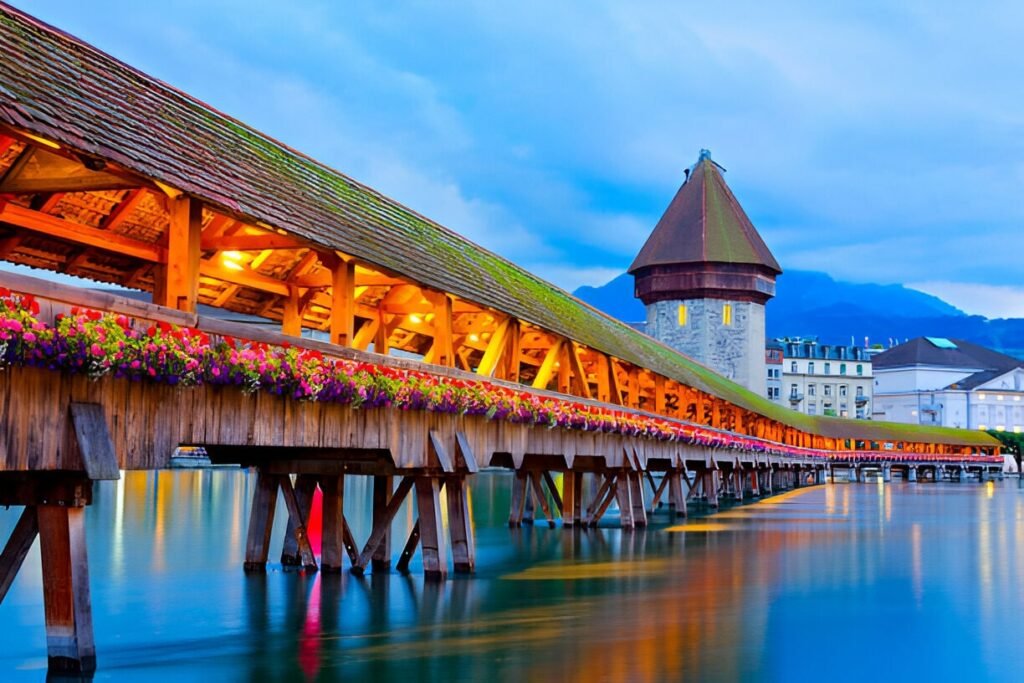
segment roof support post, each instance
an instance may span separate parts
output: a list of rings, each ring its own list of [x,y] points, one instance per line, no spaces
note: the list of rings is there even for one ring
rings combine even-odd
[[[332,343],[350,347],[354,344],[355,270],[355,263],[351,260],[338,259],[331,266],[332,301],[330,319],[330,338]]]
[[[154,283],[153,302],[159,305],[194,313],[198,295],[198,284],[200,272],[200,245],[202,225],[202,203],[183,194],[174,198],[168,198],[169,224],[167,231],[167,241],[166,260],[158,267]]]
[[[299,289],[295,286],[289,286],[289,295],[284,299],[282,321],[282,333],[291,336],[301,336],[303,319],[300,300]]]
[[[424,291],[424,296],[432,304],[434,317],[433,321],[434,335],[432,350],[432,360],[434,364],[449,367],[455,367],[455,358],[452,329],[453,313],[453,303],[451,297],[443,292],[430,292]]]

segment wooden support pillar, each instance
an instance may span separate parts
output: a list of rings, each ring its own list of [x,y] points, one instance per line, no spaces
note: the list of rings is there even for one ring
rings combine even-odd
[[[591,527],[596,527],[607,509],[616,498],[619,484],[614,474],[605,474],[604,480],[590,507],[588,507],[588,519],[587,524]]]
[[[715,508],[719,506],[718,494],[720,481],[720,472],[716,469],[709,469],[705,471],[705,487],[708,505]]]
[[[50,672],[88,673],[95,670],[96,662],[91,610],[83,507],[65,507],[54,505],[38,505],[36,509],[40,540],[48,662]]]
[[[753,497],[760,497],[759,474],[755,464],[755,468],[751,470],[750,476],[751,488]]]
[[[563,473],[562,478],[562,503],[561,507],[563,528],[572,528],[577,521],[576,514],[577,502],[576,473],[570,470]]]
[[[282,333],[291,336],[300,337],[302,332],[302,325],[303,319],[300,300],[300,295],[298,287],[292,286],[288,286],[288,296],[284,298],[283,304],[282,323]]]
[[[304,560],[300,556],[298,533],[298,527],[302,525],[305,534],[305,525],[309,517],[317,482],[314,476],[303,474],[299,474],[296,479],[294,489],[296,502],[301,514],[301,521],[290,514],[282,548],[281,561],[282,566],[297,566]]]
[[[629,472],[623,471],[619,476],[617,482],[619,484],[616,488],[616,497],[620,513],[620,527],[630,529],[634,527],[631,485]]]
[[[373,479],[373,502],[372,523],[375,528],[383,518],[392,495],[393,489],[393,477],[389,475],[376,475]],[[390,570],[391,562],[391,537],[390,528],[388,527],[372,556],[371,569],[375,572],[386,572]]]
[[[530,494],[528,489],[527,474],[526,470],[515,470],[512,486],[510,512],[508,523],[509,527],[518,527],[522,525],[526,502]]]
[[[335,257],[334,261],[331,265],[332,301],[330,315],[330,339],[331,343],[350,347],[354,345],[355,275],[355,261]]]
[[[417,519],[412,528],[408,539],[396,565],[396,570],[403,574],[408,573],[408,567],[411,560],[419,543],[420,537],[420,521]]]
[[[630,494],[632,506],[632,518],[634,526],[647,527],[647,519],[644,498],[643,482],[642,473],[638,471],[633,471],[628,473],[630,485]]]
[[[166,235],[167,239],[166,262],[158,265],[155,272],[153,298],[155,304],[194,313],[197,300],[201,253],[200,249],[202,226],[202,203],[183,195],[168,200],[169,220]]]
[[[419,514],[420,540],[425,579],[442,580],[447,577],[447,546],[442,521],[440,502],[440,488],[438,479],[430,477],[417,477],[415,481],[417,506]]]
[[[320,485],[323,494],[322,501],[322,546],[321,569],[326,573],[338,573],[342,572],[343,554],[346,545],[345,541],[344,494],[344,475],[330,475],[320,477]]]
[[[538,471],[530,471],[530,484],[537,501],[541,508],[550,528],[555,528],[555,523],[554,518],[549,505],[548,501],[541,484],[541,473]]]
[[[259,470],[257,477],[250,515],[244,564],[244,570],[248,572],[255,571],[261,572],[265,571],[269,553],[270,540],[277,501],[278,489],[277,477]]]
[[[688,516],[687,503],[687,498],[683,491],[682,482],[685,473],[679,469],[675,469],[670,472],[669,491],[670,495],[669,502],[670,512],[681,515],[685,518]]]
[[[445,494],[448,508],[448,518],[454,569],[455,573],[472,573],[475,568],[475,546],[471,522],[471,513],[469,501],[468,488],[464,476],[448,477]]]
[[[305,500],[300,503],[299,497],[288,475],[279,475],[277,479],[290,517],[289,528],[295,522],[293,534],[287,535],[286,541],[293,537],[296,543],[298,560],[296,564],[308,571],[317,571],[317,564],[308,537],[306,527],[308,516],[308,507]],[[311,490],[308,496],[312,496]]]
[[[434,364],[449,367],[455,367],[455,357],[453,340],[452,319],[453,310],[451,297],[442,292],[424,292],[424,296],[432,303],[434,317],[433,321],[434,337],[430,355]]]
[[[583,522],[584,472],[573,471],[570,473],[572,478],[573,499],[571,507],[566,502],[566,506],[572,508],[572,522],[579,527]]]

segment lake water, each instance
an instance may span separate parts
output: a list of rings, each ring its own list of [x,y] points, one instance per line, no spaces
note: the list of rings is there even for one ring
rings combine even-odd
[[[127,472],[120,482],[103,482],[86,514],[99,680],[202,680],[601,681],[719,680],[814,681],[916,680],[1022,680],[1019,630],[1024,626],[1024,494],[1014,481],[980,484],[839,484],[809,488],[671,526],[665,516],[645,531],[507,528],[510,475],[487,472],[474,478],[471,489],[478,554],[476,575],[424,584],[416,557],[412,575],[306,575],[272,564],[265,575],[244,575],[241,566],[254,475],[238,470]],[[38,543],[0,610],[0,681],[44,680],[46,665]],[[360,541],[368,534],[369,491],[365,479],[348,478],[345,511]],[[4,540],[21,510],[0,511],[0,533]],[[413,513],[405,506],[398,520],[407,529]],[[283,534],[283,506],[275,536]]]

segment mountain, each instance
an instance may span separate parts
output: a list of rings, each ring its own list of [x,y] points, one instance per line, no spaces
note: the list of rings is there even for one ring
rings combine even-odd
[[[885,345],[920,336],[938,336],[964,339],[1018,357],[1024,357],[1024,319],[993,319],[967,314],[937,297],[898,285],[861,284],[838,281],[822,272],[790,270],[778,278],[776,296],[767,305],[766,317],[767,333],[770,338],[789,336],[817,337],[822,343],[863,344],[866,336],[870,344]],[[644,307],[633,295],[633,277],[624,273],[601,287],[580,286],[574,293],[578,298],[624,322],[639,322],[645,319]]]

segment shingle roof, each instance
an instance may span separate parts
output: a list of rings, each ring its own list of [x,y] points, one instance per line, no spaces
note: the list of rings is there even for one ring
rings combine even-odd
[[[727,185],[718,166],[704,150],[700,158],[686,181],[680,188],[629,269],[632,273],[649,266],[706,263],[718,263],[760,265],[778,274],[783,271]]]
[[[884,425],[802,415],[773,403],[577,300],[570,295],[398,203],[84,43],[13,8],[0,4],[0,122],[31,132],[174,187],[215,207],[245,220],[266,223],[444,291],[502,311],[801,430],[836,437],[904,439],[909,432],[905,425]],[[709,241],[710,255],[743,258],[752,241],[736,241],[719,227],[739,223],[757,236],[710,160],[695,171],[711,189],[712,207],[705,213],[711,233],[722,233],[721,239]],[[915,432],[924,442],[993,445],[995,441],[980,433],[936,429]],[[777,270],[777,263],[769,256],[754,256]]]

